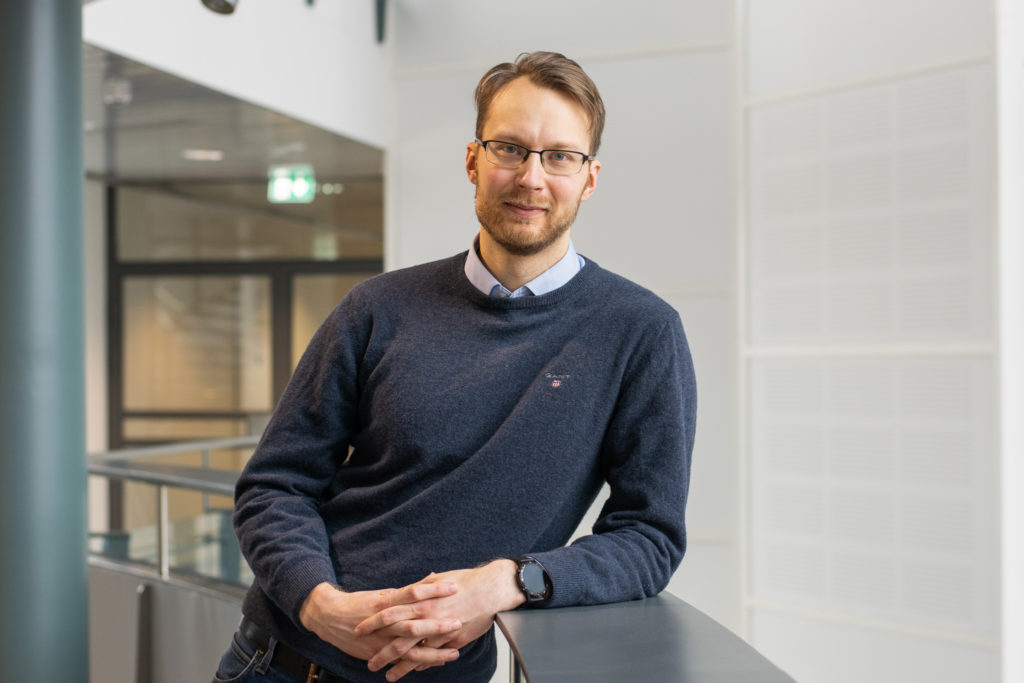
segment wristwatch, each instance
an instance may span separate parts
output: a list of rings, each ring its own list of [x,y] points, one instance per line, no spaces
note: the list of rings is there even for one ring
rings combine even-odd
[[[517,583],[526,599],[524,606],[537,606],[547,601],[552,596],[552,586],[551,579],[541,563],[533,557],[527,555],[512,559],[517,565],[516,577]]]

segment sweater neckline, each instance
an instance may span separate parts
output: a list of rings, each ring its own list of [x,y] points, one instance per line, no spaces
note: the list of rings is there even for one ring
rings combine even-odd
[[[523,310],[547,307],[561,302],[593,287],[600,267],[596,262],[584,255],[584,266],[565,285],[545,294],[511,298],[492,297],[482,292],[471,283],[464,272],[465,259],[468,255],[468,250],[456,256],[451,260],[452,274],[452,281],[457,283],[459,292],[463,294],[474,303],[483,307],[499,310]]]

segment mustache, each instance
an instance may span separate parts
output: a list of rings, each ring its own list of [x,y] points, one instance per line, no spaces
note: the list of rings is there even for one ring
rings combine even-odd
[[[509,194],[501,197],[501,201],[504,203],[509,203],[532,208],[541,208],[545,209],[550,208],[546,202],[539,202],[534,198],[528,195]]]

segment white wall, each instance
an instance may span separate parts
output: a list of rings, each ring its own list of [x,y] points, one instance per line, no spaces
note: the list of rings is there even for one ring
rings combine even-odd
[[[1000,668],[999,356],[997,339],[996,178],[994,19],[990,5],[972,0],[835,0],[741,1],[745,174],[744,183],[742,380],[749,496],[749,555],[746,605],[752,643],[802,682],[999,680]]]
[[[1024,160],[1024,3],[1020,0],[1001,0],[997,3],[998,49],[999,221],[1000,391],[1002,542],[1002,681],[1024,681],[1024,610],[1024,495],[1024,421],[1020,420],[1024,412],[1024,267]]]
[[[520,52],[540,49],[559,51],[579,61],[599,86],[608,114],[601,151],[602,169],[595,195],[582,208],[572,233],[578,250],[585,256],[654,290],[680,310],[693,352],[699,387],[699,417],[688,516],[690,548],[669,589],[731,627],[739,628],[739,538],[735,363],[736,351],[733,182],[734,130],[732,20],[729,4],[711,0],[599,3],[577,0],[554,3],[532,0],[516,4],[515,18],[543,17],[543,21],[511,20],[506,6],[465,0],[397,0],[391,14],[389,36],[394,51],[395,129],[389,148],[386,264],[391,269],[465,251],[479,228],[473,210],[473,188],[463,173],[466,144],[474,137],[473,91],[479,78],[492,65],[514,59]]]
[[[83,37],[87,42],[139,62],[345,136],[379,147],[387,142],[390,123],[387,90],[388,78],[387,47],[376,43],[374,3],[321,1],[309,6],[304,0],[242,1],[232,16],[220,16],[206,9],[199,0],[168,2],[161,0],[98,0],[83,7]]]

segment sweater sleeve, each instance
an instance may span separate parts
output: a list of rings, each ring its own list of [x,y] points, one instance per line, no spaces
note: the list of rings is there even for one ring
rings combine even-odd
[[[358,395],[358,370],[362,335],[349,298],[342,302],[316,332],[293,375],[255,451],[236,484],[234,523],[241,550],[254,573],[257,584],[276,605],[298,625],[301,605],[316,584],[338,581],[331,560],[328,535],[319,512],[320,500],[347,454],[357,415]]]
[[[685,513],[696,418],[696,387],[692,360],[679,317],[675,315],[630,357],[613,415],[605,435],[601,453],[603,472],[611,490],[590,535],[579,538],[569,546],[534,554],[551,576],[554,589],[548,607],[605,603],[653,596],[663,590],[683,557],[686,548]]]

